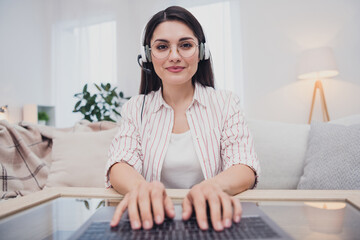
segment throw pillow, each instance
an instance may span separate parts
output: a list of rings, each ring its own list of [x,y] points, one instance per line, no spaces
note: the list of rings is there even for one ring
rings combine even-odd
[[[278,122],[255,120],[249,120],[248,125],[254,138],[255,151],[257,154],[260,162],[261,172],[259,177],[259,181],[257,185],[257,189],[296,189],[303,171],[303,168],[308,137],[310,126],[306,124],[295,124]]]
[[[310,130],[305,162],[304,173],[298,185],[298,189],[356,189],[360,190],[360,124],[348,126],[326,123],[313,123]]]
[[[73,132],[69,133],[57,132],[54,137],[52,154],[53,162],[51,166],[50,171],[46,185],[48,187],[104,187],[105,165],[108,159],[107,154],[112,140],[117,132],[118,128],[115,127],[109,130],[89,132]]]

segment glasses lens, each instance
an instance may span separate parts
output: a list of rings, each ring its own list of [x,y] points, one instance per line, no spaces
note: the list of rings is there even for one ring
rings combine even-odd
[[[195,54],[196,48],[197,46],[195,42],[191,41],[183,41],[179,43],[177,48],[180,55],[185,58],[193,56],[194,52]]]
[[[168,57],[172,49],[170,44],[165,42],[155,42],[151,47],[151,52],[153,56],[159,59],[162,59]],[[197,46],[198,46],[194,41],[190,40],[185,40],[187,41],[182,41],[177,44],[177,50],[178,52],[182,57],[187,58],[193,56],[196,51]]]

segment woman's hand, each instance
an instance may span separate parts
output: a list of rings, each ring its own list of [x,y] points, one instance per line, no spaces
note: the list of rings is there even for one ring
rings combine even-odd
[[[211,221],[213,228],[217,231],[221,231],[225,228],[231,227],[232,223],[232,219],[236,222],[240,221],[242,210],[240,202],[235,198],[230,196],[221,189],[219,185],[215,183],[212,179],[208,179],[192,187],[187,195],[184,199],[182,206],[183,210],[182,216],[183,220],[188,220],[191,216],[193,209],[193,205],[195,210],[197,222],[200,229],[204,230],[208,229],[207,210],[207,201],[210,208]]]
[[[119,203],[117,207],[110,225],[113,227],[118,224],[124,211],[128,208],[128,213],[132,229],[140,229],[142,225],[143,229],[151,229],[153,225],[153,219],[156,224],[161,224],[164,220],[164,212],[169,218],[173,218],[175,215],[174,207],[170,198],[167,196],[164,185],[159,181],[149,182],[144,181],[137,186],[137,187],[126,194],[123,200]],[[153,211],[154,217],[152,214]]]

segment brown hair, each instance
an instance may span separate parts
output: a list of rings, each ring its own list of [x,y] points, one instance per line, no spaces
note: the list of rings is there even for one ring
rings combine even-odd
[[[154,31],[159,24],[163,22],[170,21],[179,21],[187,25],[193,32],[199,43],[205,43],[206,41],[204,33],[202,28],[200,24],[196,18],[187,10],[181,7],[177,6],[173,6],[165,9],[157,13],[151,18],[147,24],[145,29],[145,33],[143,41],[143,46],[150,46],[150,42]],[[151,62],[143,62],[143,67],[151,70],[146,79],[146,73],[142,70],[140,89],[140,94],[147,94],[152,91],[157,91],[162,85],[161,79],[157,75]],[[209,59],[199,61],[197,71],[192,78],[192,83],[193,85],[197,82],[204,86],[209,86],[214,88],[214,82],[212,66],[211,62],[209,57]]]

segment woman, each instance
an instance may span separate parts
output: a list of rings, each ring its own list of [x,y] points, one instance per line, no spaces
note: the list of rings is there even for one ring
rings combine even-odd
[[[203,230],[207,229],[206,205],[209,205],[212,224],[215,230],[220,231],[231,226],[232,220],[239,223],[242,212],[240,202],[231,196],[255,186],[259,165],[253,146],[253,142],[239,106],[239,99],[230,92],[215,90],[209,52],[201,25],[192,14],[183,8],[174,6],[159,12],[153,16],[146,26],[143,38],[144,52],[142,57],[143,67],[148,69],[142,75],[140,94],[146,94],[133,97],[123,106],[121,127],[110,148],[110,158],[108,162],[106,175],[108,187],[112,187],[121,194],[125,195],[116,210],[111,225],[117,225],[122,214],[127,207],[132,229],[151,229],[154,223],[160,224],[164,221],[165,213],[169,218],[174,218],[174,208],[170,198],[166,195],[165,188],[191,188],[182,205],[183,209],[182,218],[188,221],[194,208],[198,225]]]

